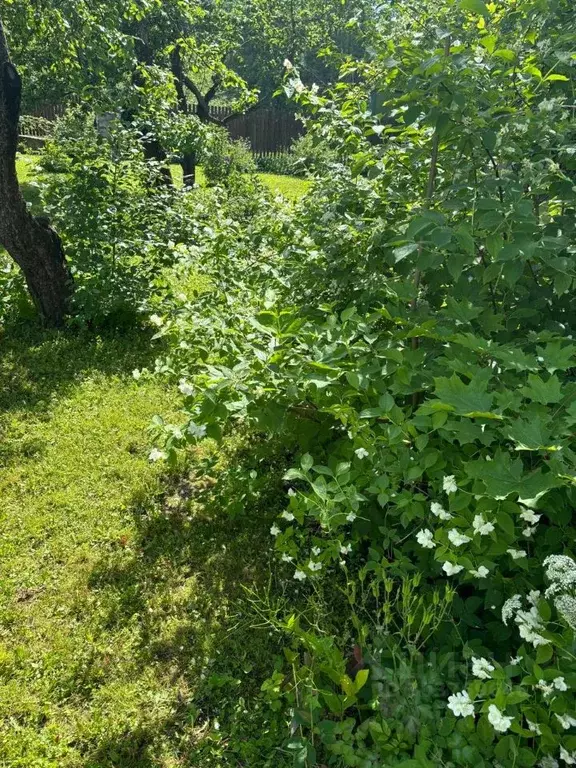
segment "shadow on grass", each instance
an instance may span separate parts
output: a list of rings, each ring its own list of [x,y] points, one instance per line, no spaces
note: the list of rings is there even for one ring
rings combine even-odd
[[[41,441],[20,427],[21,434],[14,434],[13,439],[5,440],[6,429],[11,429],[12,415],[26,413],[26,419],[48,417],[55,402],[65,397],[84,379],[105,376],[131,377],[134,368],[153,367],[155,358],[162,353],[162,347],[151,340],[152,332],[134,329],[126,333],[91,334],[87,330],[80,333],[69,330],[60,332],[43,330],[34,323],[21,323],[0,331],[0,466],[5,468],[19,461],[42,458],[46,447]]]
[[[259,444],[251,443],[249,451],[228,457],[230,462],[241,462],[246,475],[256,472],[260,478],[241,515],[232,518],[220,501],[246,492],[239,484],[237,463],[232,482],[226,469],[196,474],[175,483],[153,512],[134,511],[138,539],[132,543],[130,556],[120,553],[103,558],[93,571],[88,584],[109,608],[104,622],[109,632],[138,621],[140,641],[135,661],[140,670],[153,669],[169,680],[174,696],[173,715],[149,731],[143,743],[141,729],[128,733],[113,744],[101,741],[89,755],[87,765],[101,768],[157,765],[147,757],[162,740],[185,746],[185,766],[202,765],[205,733],[210,743],[210,724],[217,718],[222,724],[222,737],[230,743],[226,751],[253,749],[249,757],[230,756],[210,765],[250,766],[281,765],[274,753],[285,737],[281,724],[276,733],[271,726],[263,744],[258,729],[246,737],[250,716],[242,703],[257,699],[262,682],[274,671],[274,658],[281,652],[278,636],[253,626],[254,620],[246,614],[245,586],[265,593],[271,579],[271,539],[269,528],[283,502],[282,479],[285,458],[263,441]],[[133,756],[134,744],[144,744],[138,763]],[[112,753],[131,755],[114,762]]]
[[[84,377],[96,374],[126,376],[131,375],[134,369],[153,365],[155,358],[162,353],[162,348],[151,340],[152,332],[136,329],[122,333],[116,332],[93,334],[87,331],[51,331],[42,329],[32,322],[4,328],[0,332],[0,413],[18,409],[35,410],[44,410],[53,396],[62,395]]]

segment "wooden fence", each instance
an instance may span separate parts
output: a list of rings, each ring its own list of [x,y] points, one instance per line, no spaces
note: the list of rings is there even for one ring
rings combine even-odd
[[[253,153],[257,156],[275,154],[287,151],[295,140],[304,133],[303,124],[291,113],[270,109],[260,109],[233,118],[226,125],[232,139],[243,139],[249,143]],[[51,134],[45,121],[52,123],[66,112],[66,107],[62,105],[46,105],[28,110],[22,119],[23,140],[28,138],[41,141]],[[221,120],[231,116],[232,110],[227,107],[211,107],[211,114],[216,118]]]

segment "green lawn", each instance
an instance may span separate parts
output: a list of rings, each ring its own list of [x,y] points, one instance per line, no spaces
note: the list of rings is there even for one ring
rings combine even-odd
[[[211,489],[225,463],[221,455],[199,454],[179,482],[162,476],[162,467],[149,461],[150,439],[146,431],[153,415],[174,410],[173,390],[147,378],[134,380],[133,369],[152,364],[159,351],[145,333],[106,338],[14,331],[0,339],[0,715],[0,767],[5,768],[174,768],[182,766],[265,766],[273,751],[267,741],[244,763],[226,747],[226,729],[247,729],[261,739],[262,725],[251,726],[252,708],[242,700],[256,693],[272,654],[267,633],[230,633],[242,606],[242,586],[267,580],[269,556],[261,542],[269,542],[270,506],[235,523],[219,506]],[[222,732],[213,729],[216,718],[222,723]]]
[[[307,180],[294,177],[263,173],[258,175],[262,182],[275,193],[279,193],[290,200],[297,200],[309,190],[311,182]],[[34,190],[30,185],[34,180],[37,155],[20,155],[17,161],[17,171],[22,184],[27,185],[25,189],[26,197],[35,201]],[[182,184],[182,171],[180,165],[172,165],[172,171],[176,184]],[[201,167],[197,174],[197,184],[205,186],[205,178]]]

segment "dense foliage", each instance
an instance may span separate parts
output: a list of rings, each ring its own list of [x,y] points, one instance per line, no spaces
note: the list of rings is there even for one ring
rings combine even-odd
[[[305,87],[294,69],[288,71],[286,91],[315,116],[309,128],[331,146],[339,160],[294,213],[269,209],[264,201],[249,221],[227,220],[223,228],[205,230],[192,263],[209,276],[214,292],[195,301],[168,305],[161,332],[175,341],[167,368],[178,374],[190,416],[184,427],[167,427],[166,455],[206,435],[217,438],[243,423],[281,443],[294,457],[285,475],[286,507],[272,530],[283,582],[303,585],[309,602],[259,610],[286,639],[285,663],[263,688],[272,708],[289,712],[295,765],[362,766],[556,765],[576,761],[572,709],[574,684],[574,484],[576,458],[572,449],[576,409],[574,318],[571,296],[574,277],[574,118],[571,100],[576,31],[568,3],[487,4],[463,0],[459,8],[422,6],[418,21],[398,9],[384,25],[374,61],[356,67],[356,84],[349,84],[350,67],[331,96]]]
[[[576,20],[570,0],[467,0],[386,5],[373,28],[363,5],[334,7],[286,2],[237,4],[129,3],[115,27],[110,3],[70,8],[64,0],[40,20],[29,4],[13,0],[9,23],[26,58],[20,4],[40,27],[27,64],[40,83],[50,69],[37,69],[49,19],[71,18],[69,31],[55,37],[56,51],[69,51],[54,80],[78,85],[90,67],[110,113],[104,117],[87,106],[71,110],[44,152],[42,204],[61,234],[77,281],[76,321],[125,327],[146,316],[168,350],[153,370],[135,370],[137,381],[156,375],[176,381],[183,399],[181,419],[155,418],[151,461],[167,460],[175,471],[190,444],[208,451],[237,440],[250,458],[232,459],[209,484],[211,499],[239,525],[251,515],[276,515],[262,549],[276,556],[268,589],[247,590],[243,620],[270,634],[279,655],[270,659],[256,712],[238,704],[229,673],[212,680],[223,714],[208,746],[215,765],[227,751],[252,764],[365,768],[553,767],[576,764],[576,529],[572,518],[576,499],[576,319],[572,298],[576,281]],[[178,47],[187,70],[204,86],[224,86],[243,108],[255,97],[242,78],[256,84],[285,63],[284,95],[307,119],[307,133],[285,161],[316,179],[307,197],[294,204],[262,187],[247,146],[231,143],[223,129],[182,109],[181,84],[168,62]],[[340,40],[340,51],[371,50],[371,55],[343,61],[340,78],[331,88],[318,88],[321,49]],[[187,155],[203,163],[208,190],[173,184],[169,161]],[[101,26],[80,50],[74,44],[93,15],[101,13]],[[18,293],[8,272],[6,307],[19,309]],[[115,52],[118,76],[107,77],[110,50]],[[150,158],[150,140],[160,143],[165,155]]]

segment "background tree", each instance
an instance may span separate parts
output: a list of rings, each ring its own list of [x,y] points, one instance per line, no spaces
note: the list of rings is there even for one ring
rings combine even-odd
[[[67,311],[72,289],[72,281],[64,256],[60,239],[45,219],[35,217],[30,213],[20,191],[16,170],[16,157],[21,99],[22,83],[19,73],[11,61],[4,29],[0,18],[0,212],[0,242],[23,271],[31,295],[44,322],[49,325],[58,325],[62,323]]]

